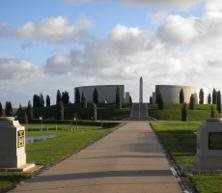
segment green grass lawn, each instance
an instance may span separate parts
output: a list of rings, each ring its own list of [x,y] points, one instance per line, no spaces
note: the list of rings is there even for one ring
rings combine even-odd
[[[45,166],[49,165],[70,155],[78,151],[91,143],[95,142],[95,141],[111,132],[117,128],[119,124],[115,123],[116,124],[106,124],[103,128],[98,126],[86,126],[80,125],[75,132],[71,132],[70,125],[58,125],[59,128],[64,130],[59,130],[39,131],[40,125],[38,124],[30,124],[25,128],[35,129],[31,131],[26,131],[26,136],[36,136],[47,135],[52,134],[57,136],[55,138],[30,144],[27,144],[26,149],[27,156],[27,160],[29,163],[33,163]],[[30,174],[18,173],[10,173],[0,172],[0,190],[10,187],[13,183],[22,180]],[[44,124],[44,127],[55,128],[55,125],[51,124]]]
[[[166,104],[165,103],[163,111],[158,109],[156,104],[152,105],[149,105],[149,115],[159,120],[181,120],[181,111],[182,105],[180,104]],[[208,119],[210,116],[211,109],[211,105],[205,104],[206,105],[201,105],[197,104],[199,105],[195,105],[195,109],[193,110],[188,109],[188,120],[191,121],[202,121]]]
[[[196,146],[196,137],[194,133],[201,124],[201,122],[168,122],[158,122],[152,123],[153,128],[159,137],[161,142],[172,157],[177,165],[177,166],[182,167],[193,165],[195,160]],[[200,193],[222,193],[222,174],[205,174],[199,173],[201,174],[197,174],[189,175],[188,177],[191,183],[196,189]]]

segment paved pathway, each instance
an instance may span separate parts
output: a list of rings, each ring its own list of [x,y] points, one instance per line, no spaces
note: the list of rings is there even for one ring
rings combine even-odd
[[[175,178],[169,170],[169,166],[162,149],[150,127],[147,122],[129,122],[129,123],[105,137],[97,142],[46,171],[20,185],[11,192],[38,193],[121,193],[177,193],[181,192],[180,188]]]

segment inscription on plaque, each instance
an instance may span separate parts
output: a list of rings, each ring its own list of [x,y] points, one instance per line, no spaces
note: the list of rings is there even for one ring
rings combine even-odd
[[[17,137],[18,141],[17,146],[18,144],[18,148],[23,147],[25,142],[24,135],[25,137],[24,132],[24,130],[20,130],[20,132],[19,130],[17,134],[19,135]]]
[[[209,135],[209,150],[222,150],[222,132],[210,132]]]

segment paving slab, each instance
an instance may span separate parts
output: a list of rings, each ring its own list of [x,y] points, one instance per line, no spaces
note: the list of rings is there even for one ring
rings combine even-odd
[[[49,169],[17,186],[14,190],[9,192],[14,193],[18,192],[23,193],[105,193],[181,193],[181,190],[176,178],[172,174],[169,169],[170,167],[164,152],[155,135],[150,127],[148,122],[136,121],[134,122],[130,122],[100,140]]]

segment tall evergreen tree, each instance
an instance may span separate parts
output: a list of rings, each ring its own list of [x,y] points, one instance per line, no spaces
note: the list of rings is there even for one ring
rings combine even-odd
[[[17,117],[19,121],[20,122],[24,121],[24,112],[23,112],[21,104],[20,104],[16,114],[17,114]]]
[[[87,100],[84,94],[85,93],[82,93],[81,102],[83,108],[87,109]]]
[[[211,98],[211,94],[208,94],[208,104],[211,104],[212,100]]]
[[[158,101],[158,107],[160,110],[164,109],[164,102],[162,96],[162,94],[160,92],[159,94],[158,98],[159,96]]]
[[[157,86],[156,89],[156,103],[159,104],[161,92],[160,91],[159,86]]]
[[[182,106],[181,111],[181,121],[187,121],[188,117],[187,105],[185,102]]]
[[[13,111],[11,103],[12,102],[8,102],[7,100],[5,107],[5,113],[7,117],[12,117],[13,115]]]
[[[1,102],[0,103],[0,117],[4,116],[3,115],[3,108]]]
[[[150,96],[149,101],[150,104],[153,104],[153,97]]]
[[[97,105],[94,103],[92,103],[91,108],[91,116],[93,120],[97,121]]]
[[[116,92],[116,104],[117,108],[122,108],[122,103],[120,93],[119,87],[117,87]]]
[[[27,116],[29,121],[33,120],[33,112],[31,103],[29,100],[27,110]]]
[[[181,104],[185,103],[184,102],[184,92],[182,88],[180,91],[179,98],[180,105]]]
[[[189,109],[194,110],[195,102],[195,98],[193,93],[190,97]]]
[[[69,93],[66,91],[62,93],[62,100],[64,104],[69,104]]]
[[[213,89],[212,96],[212,103],[215,104],[217,103],[217,93],[216,89]]]
[[[40,103],[40,107],[44,107],[44,98],[42,93],[40,93],[39,97]]]
[[[219,90],[217,93],[217,107],[218,113],[221,113],[221,93]]]
[[[132,107],[132,97],[130,95],[129,100],[129,106]]]
[[[50,96],[48,94],[46,97],[46,106],[49,107],[50,107],[51,103],[50,105]]]
[[[204,92],[202,88],[201,87],[199,94],[199,104],[204,104]]]
[[[211,118],[214,118],[215,117],[215,113],[213,105],[211,105]]]
[[[76,88],[75,91],[75,102],[76,104],[80,104],[81,100],[80,102],[80,93],[78,88]]]
[[[95,88],[93,92],[93,102],[96,104],[98,104],[98,92],[96,88]]]
[[[33,97],[33,107],[37,108],[35,107],[41,107],[41,100],[39,95],[35,94]]]
[[[64,120],[64,106],[62,100],[60,100],[57,105],[57,120],[62,120],[60,121]]]
[[[56,100],[56,104],[59,105],[60,103],[61,100],[62,102],[62,96],[60,90],[58,90],[57,93]]]

